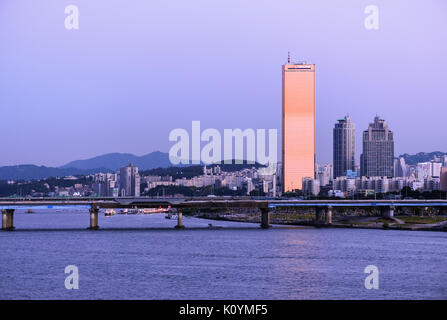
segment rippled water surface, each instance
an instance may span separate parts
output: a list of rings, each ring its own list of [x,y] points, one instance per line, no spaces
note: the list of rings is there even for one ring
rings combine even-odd
[[[51,211],[39,210],[32,214],[17,211],[14,216],[15,232],[0,232],[0,299],[447,299],[447,233],[380,230],[293,228],[279,227],[263,230],[252,224],[184,218],[185,230],[174,230],[175,220],[165,219],[163,214],[151,215],[116,215],[108,218],[100,215],[98,231],[85,230],[89,222],[88,211]],[[379,290],[366,290],[364,284],[365,277],[364,268],[372,264],[379,268]],[[64,270],[67,265],[76,265],[79,270],[79,290],[67,290],[64,285],[65,277]],[[224,227],[218,230],[205,229],[210,224]]]

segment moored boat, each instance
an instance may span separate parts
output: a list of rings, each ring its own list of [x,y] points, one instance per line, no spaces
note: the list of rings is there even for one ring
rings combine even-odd
[[[116,214],[115,210],[113,209],[106,209],[105,212],[105,216],[107,217],[114,216],[112,215]]]

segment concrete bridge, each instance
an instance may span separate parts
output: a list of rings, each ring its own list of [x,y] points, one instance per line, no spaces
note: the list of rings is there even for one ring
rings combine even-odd
[[[218,197],[174,198],[146,198],[142,197],[132,198],[100,198],[96,197],[86,198],[78,197],[74,198],[0,198],[0,208],[2,212],[2,230],[14,230],[14,211],[20,208],[24,209],[49,208],[64,206],[84,207],[89,209],[90,215],[90,224],[89,229],[94,230],[99,229],[98,220],[99,209],[118,208],[166,208],[170,207],[176,209],[178,213],[177,228],[183,228],[182,210],[186,208],[192,209],[227,208],[259,208],[261,216],[261,228],[268,228],[270,224],[270,210],[275,208],[288,207],[311,208],[316,211],[316,220],[320,221],[322,216],[325,216],[324,224],[332,224],[333,208],[374,208],[379,209],[383,217],[392,217],[396,207],[415,207],[423,210],[428,207],[432,207],[442,210],[447,210],[447,200],[300,200],[278,199],[255,199],[248,197]]]

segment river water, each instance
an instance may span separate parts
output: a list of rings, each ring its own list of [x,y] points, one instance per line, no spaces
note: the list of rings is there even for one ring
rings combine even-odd
[[[176,220],[165,219],[164,214],[148,215],[117,215],[105,218],[102,213],[99,219],[100,231],[85,230],[89,222],[88,211],[65,210],[59,212],[46,209],[30,214],[19,211],[14,214],[15,232],[0,232],[0,299],[447,299],[447,232],[437,232],[345,229],[321,229],[277,226],[264,231],[255,224],[207,220],[184,217],[185,230],[173,230]],[[64,271],[67,265],[75,265],[79,271],[79,290],[67,290],[64,284],[66,275]],[[379,273],[379,289],[366,290],[364,268],[369,265],[377,266]],[[224,228],[216,230],[206,230],[209,223]]]

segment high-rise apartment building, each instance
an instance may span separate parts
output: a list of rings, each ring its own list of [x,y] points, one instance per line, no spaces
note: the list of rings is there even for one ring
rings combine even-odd
[[[119,169],[119,196],[131,196],[136,197],[140,196],[140,177],[138,171],[138,167],[134,166],[130,162],[129,166]]]
[[[308,177],[304,177],[302,181],[302,190],[305,195],[309,196],[311,195],[316,196],[319,194],[320,190],[320,184],[319,180]]]
[[[95,174],[94,179],[93,187],[95,192],[97,196],[116,197],[118,196],[117,179],[117,174],[111,173],[97,173],[99,174]]]
[[[388,127],[386,121],[376,116],[373,123],[370,123],[368,129],[363,132],[363,152],[361,156],[361,176],[374,177],[393,177],[394,142],[393,137],[393,132]]]
[[[438,162],[430,161],[431,162],[426,162],[418,163],[416,167],[417,173],[417,178],[421,180],[428,178],[439,178],[441,173],[441,171],[442,163]]]
[[[407,176],[407,165],[406,165],[404,157],[394,158],[394,170],[393,168],[394,173],[393,176],[396,177],[403,177]]]
[[[342,176],[345,176],[348,170],[355,171],[355,126],[350,120],[349,116],[347,116],[342,119],[338,120],[333,130],[333,154],[334,174],[334,178]]]
[[[333,179],[333,167],[331,164],[321,165],[316,164],[316,171],[315,178],[320,181],[320,186],[323,187],[329,185],[330,183]]]
[[[297,189],[302,189],[302,179],[305,177],[314,177],[315,173],[315,65],[311,64],[292,64],[290,62],[282,66],[282,159],[283,163],[282,172],[283,177],[282,182],[284,192],[291,191]]]

